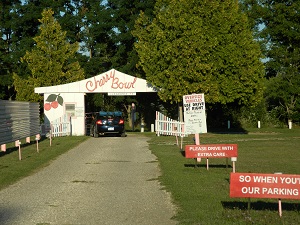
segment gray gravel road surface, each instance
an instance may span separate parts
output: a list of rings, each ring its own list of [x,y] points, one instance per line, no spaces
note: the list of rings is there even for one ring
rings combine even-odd
[[[77,147],[62,155],[45,168],[33,175],[25,178],[0,192],[0,225],[25,225],[52,224],[96,225],[100,224],[137,225],[171,225],[176,223],[172,218],[175,214],[175,208],[168,193],[163,190],[157,179],[160,174],[156,158],[149,150],[146,137],[132,134],[126,137],[110,137],[90,138]]]

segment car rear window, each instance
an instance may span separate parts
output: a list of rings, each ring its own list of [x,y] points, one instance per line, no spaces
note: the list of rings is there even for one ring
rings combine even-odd
[[[122,112],[118,111],[110,112],[100,111],[98,115],[97,114],[97,118],[102,120],[107,119],[121,119],[122,117]]]

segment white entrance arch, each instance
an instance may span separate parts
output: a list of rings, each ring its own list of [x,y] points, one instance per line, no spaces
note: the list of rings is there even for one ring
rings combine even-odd
[[[114,96],[134,95],[138,92],[157,92],[157,88],[148,83],[146,80],[129,75],[113,69],[90,78],[75,82],[60,85],[44,87],[39,87],[35,88],[35,93],[44,94],[44,107],[45,123],[51,124],[49,123],[64,116],[72,117],[72,135],[85,135],[85,100],[84,95],[87,93],[106,93]]]

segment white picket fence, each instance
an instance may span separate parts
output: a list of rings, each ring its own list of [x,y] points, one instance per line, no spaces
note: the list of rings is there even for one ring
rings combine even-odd
[[[65,115],[61,117],[54,120],[49,123],[51,124],[43,124],[41,127],[41,134],[47,136],[47,137],[70,136],[71,134],[71,118]]]
[[[67,136],[71,135],[71,118],[69,116],[65,115],[51,122],[51,129],[52,137],[63,136]]]
[[[182,122],[175,120],[172,119],[157,111],[156,112],[155,128],[156,134],[158,136],[162,135],[169,136],[186,137],[187,135],[184,131],[184,122]]]

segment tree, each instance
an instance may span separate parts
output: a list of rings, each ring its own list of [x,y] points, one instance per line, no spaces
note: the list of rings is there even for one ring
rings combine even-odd
[[[84,5],[86,8],[84,32],[84,45],[88,51],[90,57],[86,63],[84,69],[92,74],[96,74],[96,72],[104,72],[109,69],[114,68],[126,73],[140,77],[142,76],[142,71],[136,68],[136,64],[138,59],[137,54],[133,47],[135,40],[131,32],[134,27],[134,23],[140,12],[140,10],[144,10],[149,17],[153,11],[154,0],[143,1],[143,0],[110,0],[101,2],[104,4],[99,4],[99,1],[88,1]],[[95,106],[103,109],[112,108],[120,110],[125,106],[127,110],[129,105],[137,100],[127,96],[114,96],[114,97],[98,94],[94,94],[92,99],[95,103]]]
[[[130,0],[132,1],[124,0],[108,0],[107,3],[108,12],[111,16],[111,27],[113,32],[112,35],[113,40],[115,49],[114,49],[112,57],[112,67],[120,70],[125,73],[129,73],[133,75],[141,76],[142,71],[138,70],[136,67],[138,60],[137,52],[134,48],[134,43],[136,42],[136,38],[132,34],[131,32],[134,28],[135,20],[139,17],[140,11],[144,11],[145,15],[146,15],[152,19],[155,0]]]
[[[18,60],[16,60],[19,51],[16,51],[17,42],[17,38],[15,36],[16,31],[17,27],[17,21],[19,21],[20,17],[18,13],[20,6],[20,0],[4,0],[0,2],[0,99],[12,99],[14,94],[13,87],[12,73],[17,71]],[[18,41],[20,41],[20,37],[18,37]]]
[[[75,59],[75,55],[79,48],[79,44],[77,43],[71,44],[66,41],[66,32],[61,30],[60,24],[54,19],[52,9],[43,10],[42,16],[40,28],[40,34],[34,38],[36,45],[31,51],[27,51],[22,60],[28,64],[31,74],[27,79],[22,78],[16,74],[13,75],[15,88],[17,95],[17,100],[36,101],[42,100],[40,96],[34,93],[34,88],[41,86],[49,86],[63,84],[84,79],[84,73],[79,64]]]
[[[88,77],[93,76],[96,74],[104,72],[112,68],[111,58],[115,47],[112,37],[112,32],[111,16],[108,11],[104,3],[98,0],[89,0],[84,2],[82,7],[84,8],[83,25],[82,38],[83,42],[82,49],[88,55],[88,59],[86,62],[84,67]]]
[[[181,102],[183,95],[194,93],[204,93],[207,103],[218,103],[223,104],[232,103],[240,105],[256,105],[262,98],[263,90],[264,68],[260,60],[262,56],[259,45],[253,37],[246,15],[239,10],[238,2],[230,0],[221,1],[213,0],[198,1],[194,0],[157,0],[154,13],[156,17],[152,20],[142,13],[136,23],[134,35],[138,40],[135,45],[139,58],[139,65],[144,71],[148,81],[161,89],[158,96],[164,101]]]
[[[0,75],[0,93],[1,99],[15,99],[15,92],[13,84],[13,73],[17,73],[21,77],[26,77],[29,72],[26,63],[22,63],[20,59],[24,54],[34,46],[34,42],[33,37],[37,35],[39,22],[38,19],[41,18],[41,14],[43,9],[48,7],[51,3],[53,4],[57,1],[35,0],[3,0],[0,4],[0,10],[1,14],[0,21],[0,28],[3,35],[0,36],[1,48],[0,56],[1,60]]]
[[[281,0],[269,1],[271,0],[250,1],[246,0],[244,3],[246,11],[253,20],[257,22],[255,24],[257,27],[260,23],[263,29],[258,31],[258,36],[265,42],[266,55],[267,59],[265,65],[266,65],[267,77],[269,78],[266,95],[270,111],[276,109],[278,113],[277,115],[284,120],[295,120],[300,121],[299,115],[300,109],[300,24],[300,2],[297,0],[287,0],[283,1]]]

